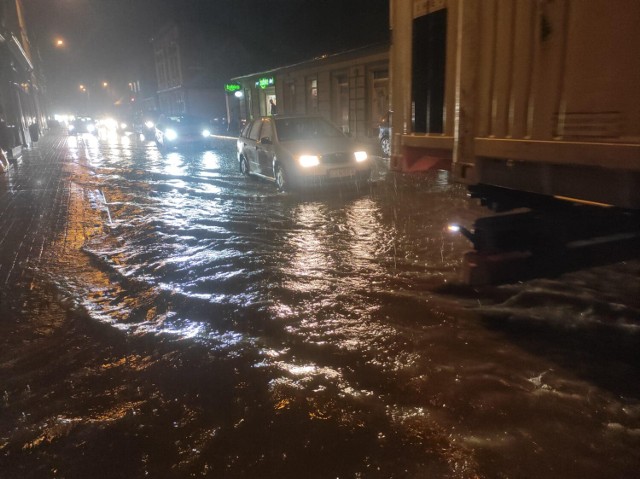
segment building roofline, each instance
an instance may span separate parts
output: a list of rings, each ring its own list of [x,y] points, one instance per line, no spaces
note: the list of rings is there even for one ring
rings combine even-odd
[[[13,33],[9,31],[0,32],[0,43],[6,44],[10,53],[17,61],[22,69],[23,69],[27,72],[32,72],[34,69],[33,63],[25,51],[21,43]]]
[[[305,65],[310,65],[319,62],[328,62],[343,56],[345,57],[356,54],[366,52],[377,53],[381,53],[389,50],[390,44],[387,40],[387,42],[376,43],[365,46],[329,54],[325,54],[295,63],[270,69],[231,78],[232,81],[244,80],[261,75],[274,73],[301,67]]]

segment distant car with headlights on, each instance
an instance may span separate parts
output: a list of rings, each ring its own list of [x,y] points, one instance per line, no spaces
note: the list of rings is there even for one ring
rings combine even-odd
[[[87,133],[96,134],[97,130],[96,123],[94,119],[89,117],[76,117],[68,126],[68,131],[70,135],[81,135]]]
[[[209,122],[197,116],[183,115],[162,115],[155,124],[155,139],[159,148],[164,149],[174,148],[188,145],[201,147],[205,147],[211,145],[211,140],[212,128]]]
[[[97,129],[101,135],[107,135],[114,134],[123,135],[127,134],[131,132],[131,124],[126,118],[110,117],[104,117],[106,118],[99,119],[96,123]]]
[[[151,113],[145,113],[136,115],[133,121],[133,131],[139,139],[143,141],[155,139],[155,128],[157,119],[155,114]]]
[[[280,192],[298,188],[348,182],[366,182],[370,179],[372,167],[366,148],[347,136],[337,127],[321,117],[313,116],[271,116],[257,119],[247,124],[243,129],[237,141],[237,154],[240,170],[244,175],[255,175],[273,180]]]

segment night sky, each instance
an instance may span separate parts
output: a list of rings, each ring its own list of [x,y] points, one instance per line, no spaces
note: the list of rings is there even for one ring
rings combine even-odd
[[[97,94],[102,81],[107,81],[113,97],[126,95],[128,81],[143,79],[147,86],[155,81],[151,43],[154,33],[173,19],[181,19],[196,28],[202,29],[209,39],[211,57],[216,63],[217,78],[213,80],[220,85],[231,77],[285,65],[326,53],[332,53],[388,40],[388,0],[72,0],[24,0],[31,42],[40,54],[53,109],[72,111],[80,100],[79,84],[93,86]],[[62,38],[66,44],[61,48],[55,45],[56,38]]]

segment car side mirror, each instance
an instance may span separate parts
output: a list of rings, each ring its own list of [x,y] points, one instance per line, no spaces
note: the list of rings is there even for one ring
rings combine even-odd
[[[272,144],[272,140],[268,137],[264,137],[260,139],[260,144],[265,145],[270,145]]]

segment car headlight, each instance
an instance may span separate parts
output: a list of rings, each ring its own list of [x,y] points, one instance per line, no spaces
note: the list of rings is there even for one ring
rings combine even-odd
[[[88,124],[87,127],[87,131],[91,133],[93,133],[95,130],[95,126],[92,124]]]
[[[299,162],[302,167],[311,167],[319,165],[319,157],[315,155],[301,155],[299,158]]]
[[[115,130],[117,124],[115,120],[113,119],[108,118],[103,121],[103,125],[106,126],[104,127],[110,130]]]
[[[210,130],[206,129],[205,128],[202,132],[202,136],[206,138],[210,136],[211,136],[211,134]]]
[[[176,139],[177,139],[178,135],[176,131],[172,129],[167,129],[165,132],[165,136],[167,140],[172,141]]]
[[[367,160],[368,158],[367,152],[363,151],[356,151],[355,153],[354,151],[355,160],[358,162],[362,162]]]

